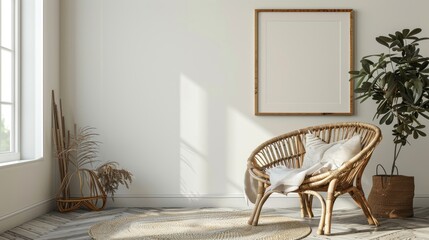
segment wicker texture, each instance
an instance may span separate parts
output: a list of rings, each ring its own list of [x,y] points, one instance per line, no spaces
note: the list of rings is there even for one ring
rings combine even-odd
[[[258,181],[258,193],[253,213],[249,220],[249,224],[253,225],[257,225],[262,207],[265,202],[273,192],[266,189],[270,186],[269,177],[266,172],[267,169],[282,165],[292,168],[299,168],[302,166],[305,153],[305,135],[310,131],[327,143],[330,143],[350,138],[356,134],[360,134],[362,149],[358,154],[337,169],[328,172],[313,176],[307,176],[297,191],[293,191],[298,193],[301,199],[301,213],[302,217],[313,217],[312,208],[312,203],[313,197],[317,197],[321,203],[322,208],[320,221],[318,229],[318,234],[330,235],[332,210],[336,198],[342,194],[349,193],[368,219],[369,224],[378,226],[379,224],[376,218],[372,214],[361,185],[361,178],[364,170],[374,150],[382,138],[380,129],[376,126],[371,124],[358,122],[346,122],[308,127],[287,133],[271,139],[263,143],[254,150],[249,158],[247,167],[250,175]],[[326,199],[318,192],[327,192]]]
[[[415,190],[414,181],[414,177],[398,175],[393,176],[387,175],[375,175],[373,178],[373,185],[370,193],[368,197],[368,201],[372,207],[372,212],[375,217],[388,218],[402,218],[411,217],[414,215],[413,210],[414,188]]]

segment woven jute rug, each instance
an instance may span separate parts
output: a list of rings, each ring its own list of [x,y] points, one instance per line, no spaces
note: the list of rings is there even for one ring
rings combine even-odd
[[[301,239],[310,234],[311,230],[309,226],[302,222],[285,217],[278,213],[271,212],[263,212],[259,221],[259,226],[251,226],[247,224],[251,211],[224,211],[205,209],[181,211],[166,211],[121,217],[111,220],[99,223],[91,227],[88,235],[94,239],[171,239],[183,240],[204,239],[209,240],[216,239],[232,239],[249,240],[264,239],[268,240],[273,239]]]

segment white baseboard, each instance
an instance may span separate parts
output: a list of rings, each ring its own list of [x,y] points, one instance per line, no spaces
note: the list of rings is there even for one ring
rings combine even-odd
[[[217,207],[240,208],[250,208],[254,206],[250,202],[247,204],[243,194],[214,195],[209,194],[191,195],[170,194],[138,195],[133,195],[117,194],[113,202],[110,197],[108,200],[107,207],[151,207],[155,208],[168,207],[184,207],[188,208],[197,207]],[[286,196],[279,194],[273,194],[267,201],[264,206],[268,208],[290,208],[299,207],[299,199],[297,194],[292,193]],[[343,195],[336,200],[335,205],[335,209],[344,209],[357,208],[354,202],[349,195]],[[414,202],[414,207],[429,207],[429,195],[425,194],[415,195]],[[314,200],[314,206],[316,207],[320,206],[316,197]]]
[[[39,216],[49,212],[53,210],[55,205],[55,199],[53,196],[52,198],[36,203],[16,211],[7,214],[0,217],[0,233],[2,233],[26,222]]]
[[[414,200],[413,205],[415,207],[429,207],[429,194],[417,194],[414,196]]]

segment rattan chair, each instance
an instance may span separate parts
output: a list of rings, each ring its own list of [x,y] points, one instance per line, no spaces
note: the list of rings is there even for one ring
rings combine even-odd
[[[307,176],[296,192],[300,196],[301,204],[301,217],[313,217],[312,206],[313,195],[320,200],[321,206],[321,213],[319,225],[317,233],[321,235],[329,235],[330,234],[333,205],[337,197],[348,192],[353,199],[363,211],[370,225],[379,225],[378,221],[372,214],[362,188],[361,182],[361,178],[365,168],[375,148],[382,139],[381,131],[377,126],[370,124],[358,122],[346,122],[342,123],[329,124],[305,128],[284,134],[264,142],[253,151],[248,160],[247,168],[251,177],[258,181],[258,187],[256,200],[253,212],[248,223],[257,226],[262,207],[273,191],[267,189],[270,183],[266,170],[280,165],[284,165],[290,168],[299,168],[302,166],[305,153],[305,136],[309,131],[328,143],[350,138],[357,133],[361,134],[361,141],[362,149],[358,154],[338,168],[315,176]],[[326,201],[319,192],[327,192]]]

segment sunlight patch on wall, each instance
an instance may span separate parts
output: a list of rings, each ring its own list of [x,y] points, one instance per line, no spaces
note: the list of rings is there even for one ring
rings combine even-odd
[[[229,180],[226,189],[229,192],[233,192],[242,191],[243,179],[247,163],[247,159],[253,150],[262,142],[272,137],[270,132],[259,125],[243,113],[232,107],[227,107],[227,123],[226,152],[227,159],[232,159],[226,162],[226,175]],[[252,132],[248,130],[252,128]],[[238,169],[241,172],[237,172]]]
[[[207,92],[182,73],[180,79],[180,136],[181,140],[180,149],[180,192],[184,194],[197,194],[206,193],[208,186],[208,180],[207,182],[208,170],[207,156],[208,148],[208,115],[207,110],[208,96]]]

